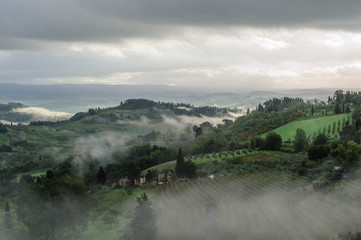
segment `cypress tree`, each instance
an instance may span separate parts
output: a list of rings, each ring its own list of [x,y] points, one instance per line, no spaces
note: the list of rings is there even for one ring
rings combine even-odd
[[[184,169],[185,164],[184,157],[182,152],[182,148],[179,148],[179,150],[177,156],[176,166],[175,171],[177,177],[180,178],[185,176],[185,172]]]
[[[156,224],[156,215],[153,210],[151,206],[151,203],[148,197],[144,192],[140,197],[137,198],[138,205],[135,210],[134,217],[134,218],[131,223],[131,226],[134,240],[155,240],[156,238],[157,231]]]
[[[300,152],[304,150],[307,145],[307,140],[305,131],[302,129],[298,129],[297,128],[296,133],[294,140],[294,144],[295,152]]]
[[[107,178],[105,173],[102,167],[101,166],[97,174],[97,183],[103,185],[105,185],[106,181]]]
[[[5,204],[5,206],[4,213],[5,211],[4,218],[4,224],[8,229],[12,228],[13,224],[12,223],[10,212],[10,207],[7,201]]]

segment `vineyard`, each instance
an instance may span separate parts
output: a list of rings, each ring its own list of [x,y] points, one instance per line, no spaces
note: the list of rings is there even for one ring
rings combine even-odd
[[[314,191],[305,179],[279,172],[248,175],[248,177],[240,177],[207,179],[173,184],[167,187],[160,188],[153,202],[158,204],[158,231],[160,239],[265,239],[265,235],[269,239],[337,239],[337,233],[348,231],[356,231],[361,229],[361,205],[357,199],[361,194],[361,182],[352,181],[340,187],[332,193],[324,194]]]
[[[214,161],[221,162],[224,160],[237,158],[238,157],[247,157],[251,159],[253,155],[256,158],[260,158],[258,157],[263,156],[263,158],[266,158],[274,156],[280,156],[287,155],[286,153],[278,151],[258,151],[250,149],[239,149],[241,150],[231,151],[227,151],[208,154],[202,154],[190,156],[186,156],[184,160],[189,160],[193,162],[197,165],[203,164]],[[176,165],[176,160],[166,162],[155,166],[148,169],[152,169],[152,170],[156,169],[159,171],[166,169],[174,169]],[[147,173],[147,169],[143,171]]]
[[[5,134],[0,134],[0,145],[9,145],[10,143],[8,136]]]

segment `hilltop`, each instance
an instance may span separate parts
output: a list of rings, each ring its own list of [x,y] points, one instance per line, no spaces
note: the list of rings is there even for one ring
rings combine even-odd
[[[213,124],[222,123],[222,119],[233,119],[241,113],[238,109],[223,108],[206,106],[202,107],[195,107],[189,104],[179,104],[159,102],[143,99],[129,99],[114,107],[104,108],[92,108],[85,112],[78,112],[67,120],[55,121],[32,121],[29,125],[21,124],[5,125],[8,130],[0,135],[0,145],[9,146],[2,149],[0,167],[16,167],[17,171],[26,171],[44,168],[56,165],[55,159],[63,160],[74,155],[83,155],[98,159],[97,152],[110,152],[103,161],[114,161],[112,155],[114,151],[120,152],[134,145],[150,144],[165,145],[169,146],[193,141],[193,126],[210,120]],[[2,106],[1,110],[8,113],[17,108],[28,108],[21,104],[10,103]],[[17,159],[26,159],[23,164],[19,164]]]

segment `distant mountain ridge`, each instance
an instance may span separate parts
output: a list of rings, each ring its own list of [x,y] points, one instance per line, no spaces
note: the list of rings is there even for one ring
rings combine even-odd
[[[69,84],[47,85],[24,85],[18,84],[0,83],[0,102],[20,102],[28,106],[41,107],[55,111],[62,111],[72,113],[83,111],[85,109],[98,107],[103,108],[117,105],[120,101],[124,101],[128,99],[134,99],[141,98],[164,102],[177,102],[190,103],[196,106],[215,106],[226,107],[255,108],[260,102],[264,102],[273,97],[282,97],[286,96],[293,97],[302,97],[303,99],[316,98],[322,100],[326,100],[328,96],[333,95],[334,89],[299,89],[259,91],[241,90],[234,89],[234,92],[212,92],[201,89],[195,89],[175,86],[153,85],[112,85],[90,84]]]

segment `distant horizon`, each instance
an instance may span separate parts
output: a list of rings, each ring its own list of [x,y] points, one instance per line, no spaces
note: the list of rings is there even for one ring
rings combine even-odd
[[[212,106],[246,108],[254,109],[260,103],[262,103],[273,97],[301,97],[305,99],[317,99],[325,101],[328,96],[332,96],[337,89],[324,88],[316,89],[242,89],[241,91],[236,89],[226,91],[222,89],[208,89],[204,88],[200,89],[173,86],[153,85],[129,85],[125,84],[121,85],[93,84],[44,84],[38,85],[11,83],[0,83],[0,103],[19,102],[28,106],[44,108],[53,111],[72,113],[87,111],[89,108],[117,106],[121,101],[134,98],[142,98],[157,101],[191,104],[195,106]],[[350,89],[356,92],[357,89]]]
[[[172,89],[170,88],[177,89],[184,89],[188,90],[191,89],[195,91],[204,90],[202,91],[210,93],[213,91],[219,93],[225,93],[229,92],[232,93],[236,92],[239,93],[260,92],[273,92],[278,91],[282,92],[287,91],[316,91],[320,90],[331,91],[335,90],[352,91],[361,91],[361,87],[357,88],[347,87],[349,88],[327,87],[322,87],[312,88],[314,87],[306,88],[265,88],[267,89],[259,88],[238,89],[232,90],[217,89],[219,90],[213,89],[208,89],[209,86],[201,87],[194,88],[189,86],[165,85],[161,84],[126,84],[94,83],[33,83],[11,82],[1,82],[0,80],[0,85],[8,85],[31,86],[83,86],[87,85],[92,86],[105,86],[110,87],[114,86],[121,87],[121,86],[128,87],[135,87],[139,86],[144,87],[144,86],[157,87],[162,87]],[[238,91],[243,90],[242,92]]]

